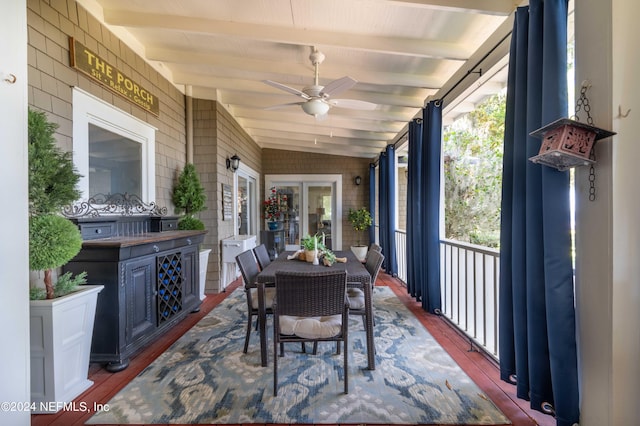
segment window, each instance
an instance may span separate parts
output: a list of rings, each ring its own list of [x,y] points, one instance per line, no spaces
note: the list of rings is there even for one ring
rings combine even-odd
[[[79,183],[82,199],[87,199],[97,194],[127,193],[137,195],[147,203],[155,200],[155,128],[140,120],[87,93],[77,88],[73,88],[73,150],[74,162],[82,177]]]

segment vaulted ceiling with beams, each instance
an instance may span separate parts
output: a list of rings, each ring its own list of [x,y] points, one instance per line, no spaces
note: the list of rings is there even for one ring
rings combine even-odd
[[[172,82],[193,97],[219,100],[260,147],[375,158],[386,145],[397,141],[406,131],[407,123],[416,116],[427,100],[444,98],[447,118],[470,110],[475,102],[490,93],[495,93],[506,79],[506,56],[511,16],[517,5],[511,0],[136,0],[79,0],[79,2]],[[323,104],[320,111],[329,108],[328,113],[315,116],[305,112],[310,102]],[[315,49],[322,54],[314,54],[317,69],[310,56]]]

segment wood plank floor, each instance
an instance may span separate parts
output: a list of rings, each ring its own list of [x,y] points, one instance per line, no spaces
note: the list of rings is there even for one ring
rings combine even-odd
[[[492,359],[477,351],[469,351],[470,346],[467,340],[441,317],[427,313],[406,293],[406,289],[399,280],[381,272],[375,285],[389,286],[452,357],[489,398],[497,405],[510,420],[514,426],[529,426],[533,425],[548,426],[555,425],[555,420],[551,417],[530,409],[528,402],[516,398],[515,387],[500,380],[498,367]],[[241,284],[237,279],[224,293],[208,295],[204,301],[199,312],[190,315],[178,324],[160,340],[155,342],[132,357],[128,368],[118,373],[109,373],[98,364],[90,364],[89,378],[94,381],[94,385],[75,400],[77,410],[61,411],[55,414],[31,415],[31,424],[35,426],[55,425],[62,426],[83,425],[95,412],[94,407],[100,404],[105,404],[140,372],[147,366],[237,287]],[[86,411],[81,410],[86,406]]]

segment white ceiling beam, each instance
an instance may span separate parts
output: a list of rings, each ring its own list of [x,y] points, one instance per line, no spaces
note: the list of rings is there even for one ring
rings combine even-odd
[[[417,110],[413,109],[398,111],[384,111],[380,110],[368,111],[362,111],[335,107],[330,109],[329,113],[329,118],[334,117],[341,117],[349,119],[384,121],[397,122],[395,121],[408,122]],[[254,116],[258,115],[266,117],[275,112],[258,107],[251,103],[251,98],[244,96],[231,96],[227,93],[223,93],[220,102],[234,106],[234,113],[238,116]],[[300,106],[295,105],[279,111],[294,114],[305,114]],[[241,99],[235,99],[236,97]]]
[[[231,75],[236,69],[245,72],[254,72],[259,74],[262,79],[277,79],[277,76],[292,75],[297,79],[306,77],[310,84],[313,80],[313,68],[302,64],[288,63],[286,69],[286,74],[283,70],[282,63],[276,61],[258,60],[242,57],[190,51],[156,48],[146,48],[146,55],[147,59],[166,63],[206,65],[228,69]],[[364,67],[360,68],[349,65],[348,74],[353,77],[360,83],[416,87],[433,89],[441,87],[444,82],[442,77],[432,75],[379,72]],[[323,64],[321,76],[324,81],[330,81],[343,77],[345,73],[344,67],[337,65],[331,65]]]
[[[390,139],[398,133],[395,130],[387,131],[367,129],[362,130],[351,128],[346,128],[333,125],[326,125],[322,126],[316,125],[312,122],[287,122],[268,120],[261,120],[248,117],[239,119],[245,129],[255,129],[272,130],[282,132],[283,125],[287,127],[287,131],[329,136],[331,135],[341,137],[362,139],[385,140]]]
[[[196,86],[213,89],[214,88],[224,91],[232,91],[252,93],[258,95],[264,95],[264,99],[257,101],[263,103],[262,107],[266,107],[282,103],[295,102],[302,99],[292,95],[286,95],[285,92],[279,90],[259,81],[228,78],[223,78],[201,74],[197,74],[182,72],[174,72],[173,79],[174,84],[194,85],[194,97],[196,97]],[[424,100],[426,96],[407,96],[377,92],[373,92],[357,91],[352,89],[344,94],[345,98],[362,100],[374,103],[380,105],[387,105],[400,107],[417,108],[422,108]],[[272,96],[275,101],[270,103],[268,96]],[[433,93],[433,91],[428,91],[428,93]]]
[[[366,158],[373,158],[382,152],[380,149],[372,148],[368,149],[356,148],[348,146],[338,148],[319,142],[317,144],[311,143],[306,143],[298,145],[294,145],[283,143],[277,139],[272,140],[263,140],[259,141],[262,148],[268,148],[280,150],[315,152],[323,154],[331,155],[348,156]]]
[[[409,6],[433,9],[469,13],[471,12],[481,14],[504,16],[508,15],[515,10],[518,5],[519,1],[507,0],[384,0],[390,3],[400,4]]]
[[[134,13],[124,10],[104,9],[104,20],[110,25],[141,28],[149,28],[171,30],[204,34],[213,34],[226,36],[307,46],[318,45],[330,46],[396,55],[457,60],[465,60],[473,53],[469,47],[461,44],[400,37],[387,37],[291,28],[250,23],[242,23],[181,16],[146,13]]]
[[[295,142],[298,141],[306,141],[308,142],[321,141],[325,143],[339,145],[349,145],[372,148],[373,147],[380,149],[384,148],[388,143],[384,140],[380,139],[374,140],[367,140],[355,138],[350,138],[314,133],[316,134],[297,132],[280,132],[272,130],[251,128],[252,136],[253,134],[256,138],[275,139],[281,139]]]
[[[332,115],[330,111],[327,118],[322,121],[318,121],[312,116],[308,115],[302,111],[293,110],[292,112],[275,111],[265,111],[260,114],[260,119],[267,121],[271,120],[275,122],[277,121],[298,122],[305,123],[319,127],[330,127],[351,129],[376,132],[393,132],[397,133],[406,122],[369,120],[364,118],[350,117],[342,117],[336,114]],[[241,111],[237,111],[234,107],[234,117],[240,119],[244,118],[255,119],[255,111],[249,112],[247,109],[237,108]]]

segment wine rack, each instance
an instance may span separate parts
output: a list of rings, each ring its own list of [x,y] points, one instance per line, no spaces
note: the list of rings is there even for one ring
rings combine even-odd
[[[181,253],[177,252],[164,256],[158,258],[157,268],[158,274],[157,287],[157,319],[159,324],[169,320],[182,311],[182,296],[183,278]]]

